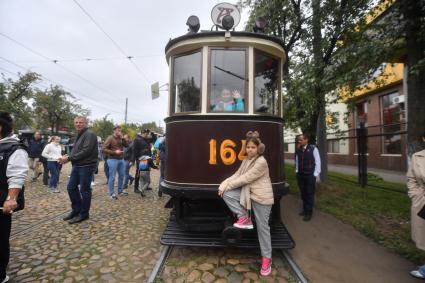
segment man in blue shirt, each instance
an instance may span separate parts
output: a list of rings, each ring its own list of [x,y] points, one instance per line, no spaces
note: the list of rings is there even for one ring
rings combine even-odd
[[[299,146],[296,150],[295,161],[295,167],[297,178],[299,188],[301,193],[301,197],[303,202],[303,210],[298,214],[303,217],[303,221],[311,221],[314,204],[315,187],[316,179],[318,179],[321,171],[321,162],[319,152],[317,148],[313,145],[309,145],[309,137],[307,134],[303,134],[298,137]]]

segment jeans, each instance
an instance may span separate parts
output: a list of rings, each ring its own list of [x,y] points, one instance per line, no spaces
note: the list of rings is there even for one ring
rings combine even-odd
[[[123,191],[123,183],[125,171],[125,167],[124,160],[122,159],[108,159],[107,163],[109,168],[109,174],[108,183],[109,195],[115,194],[114,193],[114,188],[115,176],[118,171],[118,193],[122,193]]]
[[[128,186],[129,181],[133,179],[134,179],[134,177],[130,175],[130,162],[128,160],[124,160],[124,166],[125,170],[123,171],[125,171],[124,175],[125,173],[124,180],[124,187],[127,188]]]
[[[105,158],[104,161],[104,171],[107,181],[109,178],[109,169],[107,161],[109,159]]]
[[[312,215],[314,204],[315,193],[315,189],[316,177],[312,174],[309,175],[297,174],[297,179],[299,188],[301,193],[301,197],[303,202],[303,210],[306,215]]]
[[[48,161],[47,164],[48,169],[51,177],[49,183],[49,188],[57,188],[57,186],[59,178],[59,163],[55,161]]]
[[[46,186],[48,186],[49,182],[49,172],[48,168],[47,161],[43,162],[42,161],[43,169],[43,184]]]
[[[159,183],[160,185],[163,180],[164,182],[165,170],[165,164],[166,160],[165,159],[161,159],[160,162],[160,176]]]
[[[95,169],[96,165],[78,166],[73,166],[67,188],[70,199],[71,200],[72,212],[74,215],[79,214],[84,218],[88,217],[91,203],[92,192],[91,187],[91,183]]]
[[[10,245],[9,241],[11,229],[11,225],[12,219],[10,214],[7,215],[0,212],[0,282],[5,278],[6,274],[6,270],[9,262],[10,254]]]

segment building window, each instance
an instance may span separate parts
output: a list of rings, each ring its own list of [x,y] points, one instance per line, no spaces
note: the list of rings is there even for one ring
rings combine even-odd
[[[399,96],[398,92],[395,92],[381,97],[382,113],[382,132],[383,154],[401,154],[402,151],[401,146],[401,135],[397,133],[400,132],[402,128],[401,122],[401,118],[404,112],[404,96]]]
[[[255,53],[255,86],[255,98],[254,111],[257,112],[268,113],[276,115],[280,114],[279,113],[279,63],[278,59],[274,58],[267,54],[257,51]]]
[[[289,152],[289,147],[288,143],[285,142],[284,145],[284,152]]]
[[[190,112],[200,112],[201,90],[201,70],[202,56],[200,51],[190,54],[184,55],[174,58],[173,65],[173,85],[171,89],[171,96],[173,99],[173,113]]]
[[[247,78],[246,69],[246,50],[230,49],[211,49],[210,90],[210,111],[217,112],[246,112],[246,98],[245,100]]]
[[[340,145],[339,140],[328,140],[328,153],[340,153]]]

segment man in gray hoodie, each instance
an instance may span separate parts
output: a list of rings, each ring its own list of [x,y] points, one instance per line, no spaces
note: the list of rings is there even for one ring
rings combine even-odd
[[[10,252],[10,246],[9,241],[12,221],[11,214],[17,209],[22,209],[23,205],[18,197],[22,189],[28,173],[28,155],[24,145],[20,143],[19,139],[12,133],[13,125],[13,120],[9,113],[5,112],[0,112],[0,205],[1,209],[0,214],[0,282],[8,282],[9,278],[6,274],[6,269],[9,262]]]

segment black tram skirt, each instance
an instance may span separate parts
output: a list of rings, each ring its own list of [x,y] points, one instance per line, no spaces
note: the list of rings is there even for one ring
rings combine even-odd
[[[210,247],[226,247],[231,246],[241,248],[259,248],[259,244],[257,236],[257,232],[255,229],[249,230],[244,230],[230,227],[230,233],[240,232],[240,236],[233,236],[237,239],[233,243],[231,239],[224,239],[223,232],[201,232],[184,230],[182,226],[178,224],[175,220],[170,220],[167,225],[161,237],[160,243],[164,245],[185,246]],[[282,223],[273,223],[271,226],[271,232],[272,248],[277,249],[291,249],[295,247],[295,243],[286,228]]]

